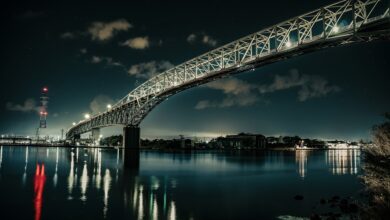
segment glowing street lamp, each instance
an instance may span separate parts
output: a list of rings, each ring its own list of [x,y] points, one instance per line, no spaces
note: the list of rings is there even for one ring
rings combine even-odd
[[[287,41],[285,45],[286,45],[287,48],[290,48],[292,45],[293,44],[289,41]]]
[[[110,104],[109,105],[108,103],[107,108],[109,111],[112,107],[112,105]]]
[[[73,122],[72,125],[75,126],[76,124],[76,122]]]
[[[332,30],[334,33],[338,33],[339,32],[339,28],[336,24],[332,29]]]
[[[86,113],[84,116],[85,119],[90,119],[90,114]]]

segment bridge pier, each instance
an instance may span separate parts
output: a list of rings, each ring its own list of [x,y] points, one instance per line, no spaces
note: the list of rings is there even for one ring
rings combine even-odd
[[[123,155],[124,167],[131,170],[138,170],[139,168],[140,161],[139,157],[140,151],[139,153],[140,143],[140,128],[137,126],[127,126],[123,128],[123,143],[124,153]]]
[[[128,149],[139,149],[140,145],[140,128],[137,126],[127,126],[123,128],[123,148]]]
[[[72,143],[75,147],[77,140],[80,140],[81,139],[81,135],[80,134],[76,134],[73,136]]]

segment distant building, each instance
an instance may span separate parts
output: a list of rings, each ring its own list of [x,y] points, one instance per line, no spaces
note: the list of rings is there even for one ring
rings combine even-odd
[[[237,135],[227,135],[225,138],[221,137],[216,140],[218,146],[222,146],[223,148],[238,149],[245,149],[254,148],[258,149],[265,148],[266,146],[266,137],[260,134],[251,134],[241,133]]]
[[[273,145],[274,144],[278,144],[279,143],[279,139],[275,137],[267,137],[266,140],[267,146],[269,144]]]

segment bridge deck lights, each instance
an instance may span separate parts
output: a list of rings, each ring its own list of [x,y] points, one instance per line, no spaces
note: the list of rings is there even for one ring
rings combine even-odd
[[[332,29],[333,33],[338,33],[339,32],[339,28],[336,24]]]
[[[287,41],[285,45],[286,45],[287,48],[290,48],[292,45],[293,44],[289,41]]]
[[[86,119],[90,119],[90,113],[89,115],[88,113],[84,115],[85,120]]]

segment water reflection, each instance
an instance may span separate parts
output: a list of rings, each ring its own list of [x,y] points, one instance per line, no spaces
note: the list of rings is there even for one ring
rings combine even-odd
[[[341,150],[332,150],[326,151],[326,161],[328,165],[330,165],[331,172],[334,174],[340,175],[345,174],[357,174],[358,172],[358,166],[360,166],[360,157],[361,151],[359,150],[350,150],[345,149]]]
[[[88,175],[87,164],[85,160],[84,163],[84,164],[81,177],[80,180],[80,185],[81,195],[80,199],[85,202],[87,199],[86,195],[89,179]]]
[[[0,171],[2,166],[3,150],[3,146],[0,146]]]
[[[65,219],[81,218],[82,213],[89,213],[86,218],[101,219],[204,219],[208,217],[205,210],[209,210],[216,219],[225,219],[224,208],[231,208],[232,219],[251,219],[246,210],[254,214],[260,205],[270,214],[268,216],[258,213],[257,219],[273,219],[272,206],[279,209],[290,208],[279,202],[291,199],[289,194],[299,190],[304,181],[304,190],[313,195],[326,191],[327,187],[345,191],[352,190],[346,184],[338,182],[337,177],[344,174],[357,174],[360,166],[360,150],[341,150],[319,151],[301,150],[291,151],[227,152],[208,152],[174,153],[147,151],[138,152],[131,150],[127,152],[122,149],[78,148],[40,148],[30,147],[22,148],[0,147],[0,161],[1,175],[16,176],[18,182],[28,183],[23,189],[28,189],[34,182],[34,197],[27,193],[23,194],[23,200],[30,201],[28,205],[35,210],[35,219],[55,219],[57,214],[54,210],[61,213]],[[0,184],[4,185],[1,194],[0,202],[8,198],[5,194],[10,193],[9,199],[21,198],[20,194],[14,198],[15,190],[5,191],[7,187],[13,189],[14,182],[7,183],[0,177]],[[65,204],[70,207],[77,207],[83,204],[83,209],[65,213],[59,208]],[[285,213],[292,213],[301,208],[293,206]],[[48,200],[42,214],[42,202]],[[54,183],[45,185],[46,177]],[[36,165],[35,174],[33,168],[38,160],[40,164]],[[242,204],[242,198],[248,203]],[[30,204],[33,198],[34,207]],[[318,187],[324,189],[318,192]],[[32,216],[22,216],[26,219]],[[332,191],[331,195],[337,194]]]
[[[104,191],[104,217],[106,217],[108,208],[108,204],[109,192],[111,185],[112,177],[111,179],[110,171],[111,170],[107,169],[105,171],[104,181],[103,179]]]
[[[296,150],[295,153],[295,158],[296,162],[298,165],[298,172],[300,176],[300,177],[304,178],[306,174],[307,170],[307,160],[309,152],[308,150]]]
[[[40,220],[41,216],[42,204],[42,196],[46,179],[45,171],[45,167],[43,163],[42,165],[37,164],[36,169],[34,180],[34,191],[35,195],[34,198],[35,216],[35,220]]]
[[[175,202],[172,197],[167,197],[168,192],[169,188],[167,185],[167,181],[163,182],[164,187],[160,187],[160,183],[166,178],[152,176],[148,178],[144,178],[131,176],[131,172],[127,170],[123,174],[129,178],[124,178],[126,188],[129,189],[124,192],[124,203],[132,209],[132,214],[133,218],[140,219],[176,219],[176,211]],[[168,210],[167,209],[167,204],[170,204]]]

